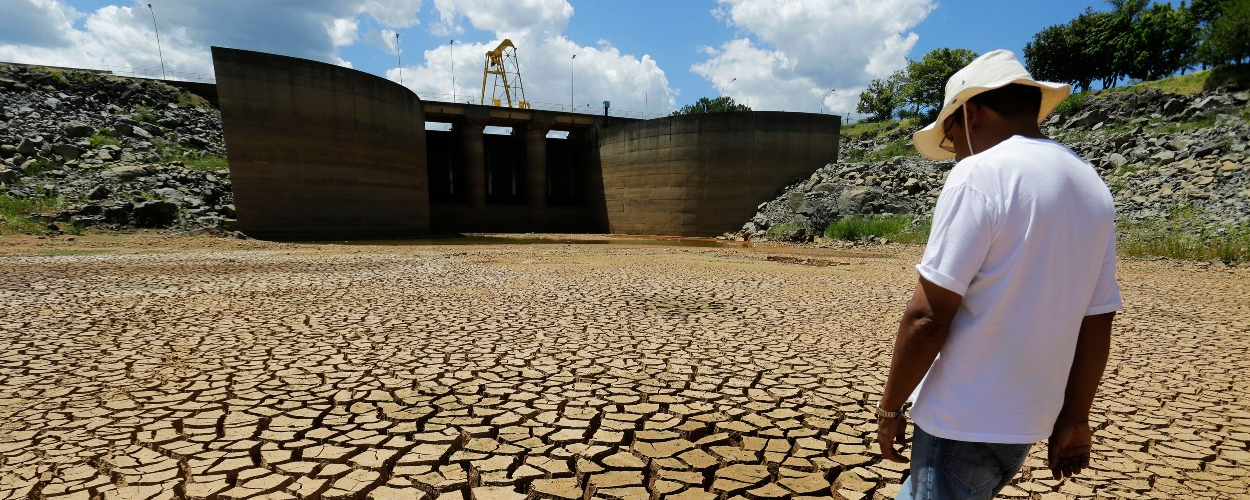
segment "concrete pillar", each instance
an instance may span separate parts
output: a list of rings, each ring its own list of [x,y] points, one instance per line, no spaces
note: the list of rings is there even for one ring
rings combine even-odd
[[[530,207],[536,210],[541,210],[546,207],[547,193],[547,160],[546,137],[548,129],[538,124],[531,124],[526,128],[525,137],[526,161],[526,199]]]
[[[485,207],[486,197],[486,173],[483,132],[485,123],[467,120],[463,123],[459,124],[463,149],[464,173],[464,186],[468,203],[472,208],[479,209]]]

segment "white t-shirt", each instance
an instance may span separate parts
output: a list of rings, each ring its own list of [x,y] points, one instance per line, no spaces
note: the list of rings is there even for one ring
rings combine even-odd
[[[1049,436],[1062,405],[1082,318],[1118,310],[1122,303],[1115,277],[1116,258],[1113,196],[1090,164],[1058,142],[1016,136],[960,162],[952,169],[935,209],[929,242],[917,271],[927,280],[964,297],[951,326],[947,340],[917,393],[912,415],[916,424],[934,436],[965,441],[1003,443],[1033,443]]]

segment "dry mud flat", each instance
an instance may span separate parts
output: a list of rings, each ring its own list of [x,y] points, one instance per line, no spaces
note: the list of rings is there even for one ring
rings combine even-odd
[[[651,245],[321,246],[214,240],[137,239],[114,242],[4,239],[0,250],[0,499],[298,498],[327,499],[633,499],[892,498],[906,469],[881,460],[872,442],[875,427],[866,408],[883,383],[897,318],[913,284],[917,248],[891,248],[876,256],[807,249],[672,248]],[[1097,439],[1092,473],[1064,482],[1051,480],[1039,445],[1005,498],[1243,498],[1250,494],[1250,352],[1250,271],[1137,260],[1120,266],[1126,308],[1119,317],[1109,373],[1093,415]]]

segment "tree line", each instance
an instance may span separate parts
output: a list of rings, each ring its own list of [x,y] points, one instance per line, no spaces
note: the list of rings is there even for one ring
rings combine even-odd
[[[1080,91],[1089,90],[1095,81],[1108,89],[1124,79],[1146,81],[1160,79],[1196,66],[1207,67],[1245,63],[1250,57],[1250,0],[1194,0],[1187,6],[1183,1],[1175,9],[1171,3],[1153,3],[1149,0],[1107,0],[1112,8],[1110,12],[1095,12],[1090,8],[1068,23],[1048,27],[1037,33],[1024,49],[1023,57],[1030,73],[1037,79],[1068,83]],[[860,96],[856,111],[868,115],[868,121],[915,117],[931,121],[940,109],[946,79],[978,56],[967,49],[940,48],[928,53],[920,61],[909,61],[905,68],[884,79],[874,79]]]
[[[1176,9],[1169,3],[1151,5],[1150,0],[1107,0],[1114,8],[1108,12],[1095,12],[1090,8],[1068,23],[1048,27],[1037,34],[1024,50],[1024,59],[1035,78],[1070,83],[1079,91],[1089,90],[1095,81],[1105,88],[1113,87],[1124,78],[1140,81],[1158,80],[1195,66],[1207,67],[1243,63],[1250,54],[1250,0],[1194,0],[1188,7],[1183,1]]]

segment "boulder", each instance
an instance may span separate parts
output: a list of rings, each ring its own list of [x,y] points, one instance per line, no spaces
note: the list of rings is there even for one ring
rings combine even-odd
[[[75,160],[79,159],[84,151],[76,145],[68,144],[59,144],[52,146],[52,152],[60,156],[66,160]]]
[[[1182,112],[1186,109],[1186,105],[1181,99],[1175,98],[1170,98],[1164,105],[1161,111],[1165,116],[1174,117]]]
[[[135,225],[142,227],[152,228],[167,227],[175,221],[178,213],[178,206],[171,202],[163,200],[154,200],[134,204],[132,215]]]
[[[89,137],[96,131],[91,126],[81,122],[71,122],[64,127],[63,131],[66,136],[72,138],[82,138]]]
[[[44,140],[42,136],[34,136],[32,137],[23,138],[16,148],[17,152],[26,155],[31,155],[39,151],[42,147],[44,143]]]
[[[1126,164],[1127,164],[1127,159],[1122,155],[1118,153],[1111,153],[1104,158],[1104,165],[1109,165],[1114,168],[1119,168]]]
[[[102,185],[98,185],[89,192],[87,196],[89,200],[96,201],[106,199],[112,193],[110,189],[106,186],[101,184]]]

